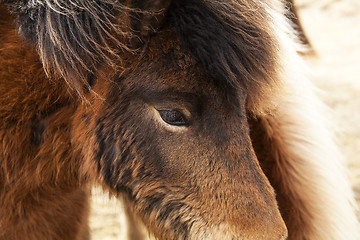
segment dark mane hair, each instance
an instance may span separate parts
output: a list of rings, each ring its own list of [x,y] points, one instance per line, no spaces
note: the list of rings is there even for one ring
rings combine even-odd
[[[263,95],[267,93],[264,89],[266,85],[270,87],[274,85],[276,76],[277,62],[276,40],[274,39],[271,26],[265,25],[272,21],[266,13],[265,4],[261,6],[258,2],[252,1],[231,1],[207,0],[199,1],[186,0],[182,1],[175,1],[170,12],[171,16],[170,22],[172,27],[197,59],[201,62],[205,72],[222,84],[238,87],[244,90],[249,95]]]
[[[61,77],[68,83],[69,87],[74,89],[81,95],[84,89],[91,87],[89,83],[95,68],[99,63],[114,64],[114,58],[119,59],[119,54],[127,45],[121,40],[129,36],[130,32],[124,32],[123,23],[116,19],[116,13],[124,12],[126,7],[114,0],[98,0],[92,1],[88,0],[60,1],[43,0],[41,1],[32,1],[24,0],[20,1],[5,0],[4,2],[10,4],[12,10],[18,17],[18,26],[20,34],[35,44],[44,67],[47,74],[54,73]]]
[[[168,26],[176,32],[183,43],[201,63],[206,73],[215,79],[221,84],[240,87],[255,99],[259,96],[267,93],[266,86],[273,87],[276,77],[277,62],[276,40],[274,40],[272,27],[266,25],[271,21],[266,11],[267,3],[261,4],[257,1],[247,1],[243,2],[231,0],[224,1],[214,0],[184,0],[173,2],[168,12]],[[70,87],[76,90],[81,95],[84,89],[90,88],[90,80],[97,65],[104,63],[119,67],[114,63],[121,61],[121,56],[124,51],[131,51],[129,44],[131,36],[128,15],[133,9],[124,5],[123,1],[107,0],[91,0],[57,1],[45,0],[32,2],[27,0],[17,1],[5,0],[19,16],[19,28],[22,35],[36,44],[42,62],[47,73],[55,72],[67,82]]]

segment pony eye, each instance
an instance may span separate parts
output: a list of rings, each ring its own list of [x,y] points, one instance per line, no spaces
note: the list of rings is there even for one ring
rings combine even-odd
[[[188,126],[188,124],[187,120],[183,114],[178,110],[158,110],[159,113],[163,121],[171,125],[178,126]]]

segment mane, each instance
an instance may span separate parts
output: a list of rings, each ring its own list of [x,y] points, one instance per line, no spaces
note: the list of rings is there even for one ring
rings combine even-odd
[[[241,88],[248,96],[249,107],[254,109],[271,91],[274,96],[273,90],[278,83],[277,78],[278,47],[274,29],[271,24],[272,20],[268,13],[273,4],[268,1],[261,2],[252,0],[245,1],[229,0],[183,0],[173,2],[168,12],[168,26],[176,32],[181,41],[201,63],[205,72],[223,86],[233,88]],[[81,95],[84,89],[91,89],[91,80],[98,64],[107,64],[115,68],[119,67],[118,62],[122,60],[122,54],[127,51],[132,51],[129,46],[130,39],[134,38],[129,21],[129,13],[134,10],[125,5],[125,1],[107,0],[76,0],[72,1],[30,0],[7,0],[2,1],[11,5],[12,11],[17,14],[19,31],[25,38],[31,41],[36,45],[46,73],[50,76],[54,73],[62,78]]]
[[[242,89],[248,96],[248,108],[262,111],[260,105],[266,105],[264,100],[270,100],[270,95],[274,95],[276,90],[280,84],[278,75],[279,63],[278,42],[277,37],[273,35],[275,31],[272,24],[273,20],[269,17],[269,11],[273,7],[269,0],[261,2],[250,0],[246,1],[228,0],[203,0],[199,1],[187,0],[182,1],[175,1],[170,11],[171,17],[170,22],[172,27],[186,46],[190,49],[193,54],[201,63],[206,73],[212,77],[222,85]]]
[[[89,89],[91,84],[91,80],[98,64],[101,63],[110,64],[115,68],[115,59],[119,60],[123,50],[128,48],[124,39],[129,39],[131,35],[130,31],[126,31],[124,27],[125,23],[118,20],[116,16],[121,13],[127,11],[127,8],[118,1],[114,0],[96,0],[92,1],[88,0],[61,1],[43,0],[22,0],[18,1],[6,0],[2,2],[9,4],[12,10],[18,18],[18,26],[19,32],[23,37],[36,45],[41,61],[48,76],[56,75],[63,78],[68,84],[70,88],[75,89],[81,96],[85,88]]]

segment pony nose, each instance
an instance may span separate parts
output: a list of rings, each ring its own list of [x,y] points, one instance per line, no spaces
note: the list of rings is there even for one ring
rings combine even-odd
[[[213,226],[206,230],[204,235],[200,235],[205,237],[201,237],[199,238],[197,234],[196,237],[192,237],[189,239],[197,240],[201,240],[205,239],[210,240],[216,240],[220,239],[225,240],[232,240],[236,239],[249,240],[288,240],[288,234],[287,229],[284,223],[281,218],[271,221],[265,221],[262,219],[252,219],[252,222],[247,226],[241,223],[234,227],[234,226],[228,223]]]
[[[260,174],[257,179],[258,183],[260,182],[259,186],[246,184],[247,188],[243,188],[241,193],[234,198],[233,207],[228,206],[231,210],[227,219],[229,224],[235,225],[239,235],[244,234],[245,236],[241,238],[234,238],[237,239],[247,239],[270,240],[283,240],[287,239],[287,228],[278,208],[275,194],[270,184]]]
[[[235,199],[226,198],[227,201],[232,203],[223,207],[219,207],[220,209],[213,211],[221,211],[217,213],[222,216],[222,223],[219,227],[221,233],[220,235],[223,240],[238,239],[243,239],[250,240],[254,239],[259,240],[283,240],[287,239],[288,233],[287,228],[276,203],[274,195],[264,196],[257,194],[249,194],[245,197],[241,194],[233,198]],[[217,216],[212,216],[213,220]],[[215,237],[210,239],[219,239]],[[221,205],[223,202],[219,202]]]
[[[266,240],[284,240],[288,238],[288,233],[286,225],[275,202],[273,202],[266,206],[265,205],[265,209],[259,206],[255,206],[253,210],[248,213],[247,219],[241,219],[250,224],[249,229],[249,233],[251,234],[251,238],[249,235],[249,239]]]
[[[288,239],[288,234],[286,226],[283,220],[280,216],[280,214],[274,214],[272,219],[268,220],[270,219],[268,217],[264,218],[259,217],[259,218],[253,220],[252,224],[253,224],[248,231],[245,231],[250,235],[240,238],[235,238],[238,239],[245,239],[268,240],[284,240]],[[243,229],[240,230],[243,231]]]

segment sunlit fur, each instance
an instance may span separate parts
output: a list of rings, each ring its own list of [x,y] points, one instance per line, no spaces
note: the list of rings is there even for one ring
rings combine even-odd
[[[126,46],[124,42],[121,42],[125,35],[130,35],[129,31],[125,32],[122,27],[123,23],[115,21],[113,14],[120,11],[124,11],[122,5],[113,0],[97,1],[53,1],[49,0],[19,1],[6,1],[12,6],[12,10],[18,13],[18,27],[21,34],[35,43],[45,71],[48,75],[54,72],[68,82],[70,87],[81,93],[83,92],[83,87],[89,89],[89,79],[94,72],[99,62],[105,61],[109,64],[113,63],[112,58],[116,58],[121,50]]]
[[[304,75],[304,69],[297,55],[297,41],[286,19],[282,2],[273,0],[263,1],[219,0],[154,1],[165,9],[142,8],[133,1],[100,0],[96,1],[2,0],[0,10],[0,180],[0,239],[89,239],[89,230],[87,224],[89,185],[95,181],[101,184],[114,195],[125,197],[129,213],[134,213],[158,239],[225,239],[285,239],[288,233],[289,239],[357,239],[359,226],[354,212],[354,201],[341,158],[333,139],[325,108],[316,96],[316,91]],[[202,119],[193,113],[193,124],[183,132],[165,127],[155,110],[181,92],[185,94],[172,103],[178,109],[187,106],[178,99],[189,98],[188,103],[198,102],[193,112],[205,112]]]
[[[307,54],[311,54],[315,53],[315,49],[313,48],[310,40],[305,32],[303,27],[301,21],[300,17],[298,13],[298,9],[294,0],[286,0],[285,2],[288,10],[287,12],[287,16],[291,21],[291,27],[296,31],[299,40],[302,44],[301,48],[298,51],[301,53]]]
[[[254,146],[264,170],[275,189],[278,201],[289,231],[289,239],[359,239],[359,226],[354,209],[356,205],[353,196],[352,191],[346,177],[343,159],[334,141],[334,132],[329,129],[335,129],[330,120],[331,116],[328,110],[318,98],[316,89],[304,75],[306,69],[297,55],[292,50],[295,44],[284,33],[292,34],[283,18],[282,13],[273,14],[274,18],[278,25],[276,32],[281,43],[282,63],[284,67],[282,78],[285,84],[282,99],[272,114],[260,117],[257,123],[260,127],[263,135],[255,138],[254,142],[260,140],[260,146]]]

